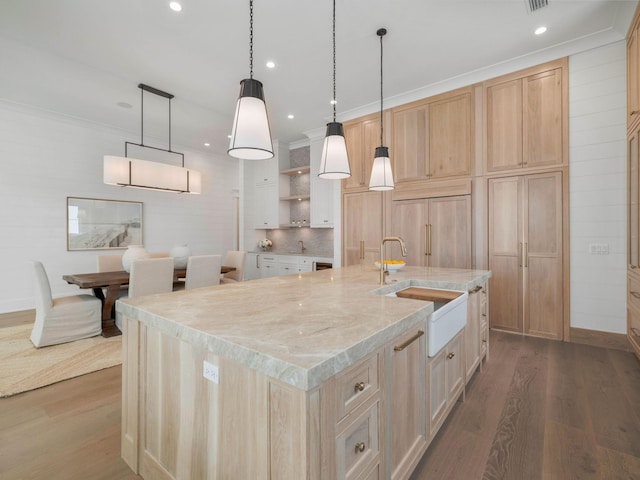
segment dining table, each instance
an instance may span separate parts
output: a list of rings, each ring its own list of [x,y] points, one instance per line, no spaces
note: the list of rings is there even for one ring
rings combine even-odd
[[[115,324],[115,319],[112,313],[115,302],[117,300],[122,287],[129,284],[129,272],[123,271],[96,272],[73,274],[67,274],[62,277],[67,283],[76,285],[83,289],[92,289],[96,297],[100,299],[102,303],[102,337],[109,337],[121,335],[121,332]],[[181,278],[185,278],[186,274],[186,268],[178,268],[174,270],[174,284],[179,283]],[[234,267],[222,265],[221,268],[221,273],[227,273],[237,269]]]

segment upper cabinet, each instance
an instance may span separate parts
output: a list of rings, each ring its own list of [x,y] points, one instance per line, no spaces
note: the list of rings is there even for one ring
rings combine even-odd
[[[392,160],[394,164],[394,176],[396,183],[461,176],[467,176],[471,174],[473,124],[472,91],[469,87],[392,109],[393,127],[393,147]]]
[[[344,130],[345,138],[351,171],[351,177],[343,180],[343,190],[353,191],[367,190],[375,153],[375,149],[380,145],[380,113],[369,115],[344,123]],[[390,147],[390,154],[393,159],[393,151],[387,137],[387,132],[389,131],[390,115],[385,112],[385,146]]]
[[[486,112],[485,125],[485,164],[487,173],[526,168],[547,167],[568,165],[567,125],[568,127],[567,68],[566,58],[547,64],[487,81],[484,86]]]
[[[637,18],[635,24],[632,26],[627,39],[627,107],[628,119],[627,124],[630,131],[640,119],[640,48],[639,44],[640,40]]]

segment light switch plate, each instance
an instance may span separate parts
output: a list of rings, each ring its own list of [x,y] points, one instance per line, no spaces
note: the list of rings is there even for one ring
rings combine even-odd
[[[604,255],[608,255],[609,253],[609,244],[600,244],[592,243],[594,244],[589,244],[589,254]]]

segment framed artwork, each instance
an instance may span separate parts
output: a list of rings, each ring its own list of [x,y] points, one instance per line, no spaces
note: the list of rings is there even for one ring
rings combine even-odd
[[[142,245],[142,202],[135,202],[86,198],[67,197],[67,250],[71,251],[84,250],[113,249],[124,249],[131,245]]]

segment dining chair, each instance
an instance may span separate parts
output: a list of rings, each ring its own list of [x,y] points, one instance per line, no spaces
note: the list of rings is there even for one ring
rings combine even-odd
[[[171,292],[172,290],[174,273],[174,263],[171,257],[163,258],[152,258],[137,260],[133,262],[131,269],[129,280],[129,297],[132,298],[147,295]]]
[[[103,272],[120,271],[124,270],[122,263],[123,254],[112,254],[108,255],[97,255],[97,272]]]
[[[185,289],[191,289],[220,284],[220,275],[222,260],[222,255],[201,255],[199,256],[189,256],[187,263],[185,285]]]
[[[229,283],[243,281],[243,276],[246,258],[246,251],[228,251],[225,255],[222,263],[226,266],[235,267],[235,270],[221,275],[221,283]]]
[[[83,294],[69,296],[53,299],[49,281],[46,271],[42,263],[38,261],[32,262],[35,279],[36,316],[30,339],[36,348],[65,343],[98,335],[102,332],[101,320],[102,302],[93,295]]]

